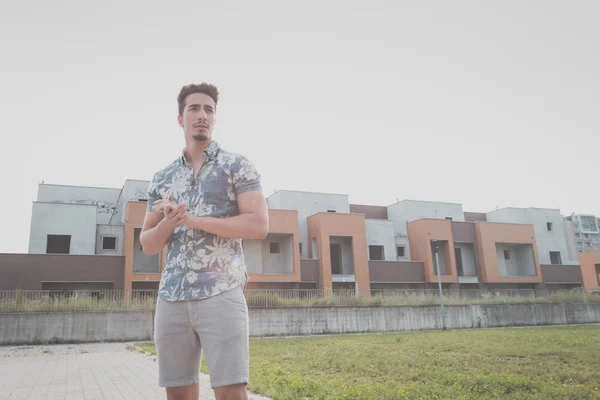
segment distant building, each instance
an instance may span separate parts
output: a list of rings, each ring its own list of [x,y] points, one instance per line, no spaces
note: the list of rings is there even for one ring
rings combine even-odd
[[[570,252],[574,254],[575,259],[577,259],[577,253],[582,252],[600,251],[600,220],[594,215],[578,214],[574,214],[564,218],[565,222],[565,233],[569,239],[570,247],[571,245]]]
[[[437,288],[438,276],[444,288],[499,289],[538,289],[582,287],[581,269],[571,254],[563,225],[573,221],[563,221],[558,210],[528,208],[498,210],[487,213],[464,212],[462,204],[412,200],[403,200],[387,206],[351,204],[348,195],[280,190],[268,197],[269,215],[269,230],[265,240],[243,240],[244,253],[250,281],[247,288],[306,289],[328,289],[345,288],[361,291],[387,289]],[[40,184],[32,209],[29,254],[0,254],[0,289],[68,289],[83,288],[106,289],[157,289],[165,263],[165,251],[148,258],[143,252],[139,239],[147,205],[147,181],[127,180],[121,189]],[[588,234],[599,227],[587,223]]]

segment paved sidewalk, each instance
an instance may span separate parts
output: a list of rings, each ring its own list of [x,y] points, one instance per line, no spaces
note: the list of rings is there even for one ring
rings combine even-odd
[[[0,347],[0,400],[15,400],[19,399],[38,400],[52,400],[56,399],[73,400],[84,400],[149,399],[166,400],[165,390],[158,387],[158,377],[157,364],[152,357],[126,349],[131,344],[119,343],[99,343],[95,344],[24,346]],[[215,400],[207,375],[202,374],[200,385],[200,400]],[[250,393],[249,398],[253,400],[270,400]]]

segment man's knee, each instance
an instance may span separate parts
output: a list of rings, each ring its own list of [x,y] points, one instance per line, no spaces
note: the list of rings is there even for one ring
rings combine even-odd
[[[215,395],[216,400],[248,400],[247,393],[247,386],[244,382],[243,384],[238,384],[220,387],[214,389]]]

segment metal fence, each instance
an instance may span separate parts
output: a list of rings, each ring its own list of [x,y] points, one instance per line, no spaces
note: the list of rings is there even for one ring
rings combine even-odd
[[[333,290],[311,289],[246,289],[245,294],[249,308],[319,307],[361,307],[435,305],[441,304],[438,289],[375,290],[356,292],[352,290],[337,289]],[[153,310],[156,304],[157,290],[134,290],[128,291],[106,290],[15,290],[13,291],[0,291],[0,312],[57,312],[143,310]],[[600,295],[587,293],[579,289],[558,292],[538,291],[527,289],[493,290],[447,289],[442,291],[444,304],[451,305],[497,303],[542,302],[592,302],[600,301]]]
[[[0,312],[22,312],[95,311],[138,310],[153,310],[156,302],[157,290],[133,290],[129,291],[117,290],[15,290],[13,291],[0,291]]]

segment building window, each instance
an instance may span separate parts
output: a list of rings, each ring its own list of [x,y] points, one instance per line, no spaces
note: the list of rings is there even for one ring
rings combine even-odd
[[[270,253],[273,254],[279,254],[280,252],[280,246],[279,242],[270,242]]]
[[[590,247],[591,246],[591,242],[584,242],[584,247]]]
[[[461,248],[456,247],[458,248],[455,248],[455,258],[457,269],[458,276],[464,276],[462,254]]]
[[[71,235],[47,235],[47,248],[46,253],[51,254],[70,254],[70,249]]]
[[[560,252],[550,251],[550,256],[551,264],[562,264],[561,256]]]
[[[553,223],[551,222],[547,222],[547,231],[552,232],[553,230]]]
[[[299,253],[302,254],[302,242],[299,242]]]
[[[453,220],[452,217],[445,217],[446,220],[448,220],[452,221]]]
[[[384,246],[378,245],[370,245],[369,248],[369,259],[372,260],[384,260]]]
[[[583,238],[585,239],[589,239],[589,234],[583,234]]]
[[[510,260],[510,251],[508,250],[504,250],[504,259],[506,260]]]
[[[598,232],[597,221],[595,217],[591,216],[580,216],[580,219],[583,232],[584,231]]]
[[[583,247],[583,243],[579,241],[577,243],[577,248],[582,249]]]
[[[102,239],[102,250],[116,250],[117,248],[117,238],[114,236],[103,236]]]
[[[334,213],[336,212],[336,210],[328,209],[327,212]]]
[[[575,233],[575,237],[579,239],[580,237],[581,239],[581,237],[580,233]]]
[[[397,246],[397,257],[405,257],[405,246]]]

